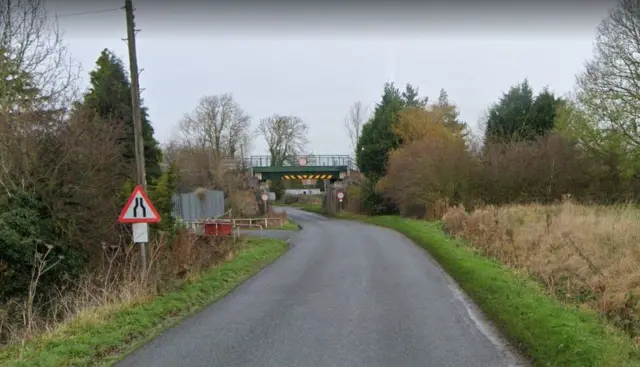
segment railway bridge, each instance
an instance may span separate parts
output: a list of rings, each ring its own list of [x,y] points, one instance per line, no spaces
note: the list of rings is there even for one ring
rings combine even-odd
[[[253,156],[246,159],[245,166],[251,170],[252,176],[263,182],[269,180],[327,180],[332,183],[344,179],[349,176],[350,172],[356,169],[352,158],[348,155],[297,155],[289,158],[283,162],[273,162],[270,156]]]

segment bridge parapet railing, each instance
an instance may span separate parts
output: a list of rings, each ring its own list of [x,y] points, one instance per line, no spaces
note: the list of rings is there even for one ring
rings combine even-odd
[[[262,156],[254,156],[247,158],[245,164],[250,167],[286,167],[301,166],[301,160],[304,166],[346,166],[352,169],[355,167],[352,156],[346,155],[299,155],[293,156],[287,159],[281,164],[272,164],[271,156],[266,155]]]

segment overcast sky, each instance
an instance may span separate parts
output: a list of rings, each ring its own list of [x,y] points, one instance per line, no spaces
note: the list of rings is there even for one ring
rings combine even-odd
[[[235,4],[187,0],[176,2],[134,0],[136,12],[138,62],[141,69],[142,96],[158,139],[164,143],[171,138],[182,115],[191,111],[201,96],[230,92],[251,116],[254,128],[260,119],[275,113],[301,116],[310,127],[308,151],[318,154],[343,154],[352,151],[342,123],[350,105],[359,100],[372,108],[379,101],[385,81],[394,81],[399,87],[409,82],[420,89],[420,94],[435,99],[443,87],[460,109],[461,117],[474,128],[490,104],[512,85],[527,77],[536,92],[546,85],[560,95],[572,90],[576,74],[591,55],[595,29],[612,3],[604,1],[525,2],[521,5],[484,1],[447,5],[431,2],[420,6],[408,1],[390,2],[385,9],[382,4],[316,2],[317,6],[265,2],[251,3],[239,1]],[[71,53],[84,67],[84,84],[88,84],[88,74],[102,49],[110,48],[128,64],[124,11],[120,10],[89,14],[76,14],[98,10],[118,9],[124,2],[109,0],[94,2],[74,0],[49,4],[50,10],[60,15],[59,22]],[[266,154],[266,146],[262,138],[255,136],[253,154]]]

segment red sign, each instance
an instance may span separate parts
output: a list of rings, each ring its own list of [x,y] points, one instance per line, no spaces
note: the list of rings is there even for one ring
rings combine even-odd
[[[344,193],[342,192],[338,192],[337,194],[337,198],[340,200],[342,200],[344,197]]]
[[[121,223],[156,223],[160,221],[160,215],[140,185],[138,185],[133,191],[126,204],[123,208],[117,220]]]
[[[268,195],[265,193],[263,193],[261,197],[263,201],[268,201]]]
[[[307,160],[304,158],[299,158],[298,162],[300,166],[305,166],[307,164]]]

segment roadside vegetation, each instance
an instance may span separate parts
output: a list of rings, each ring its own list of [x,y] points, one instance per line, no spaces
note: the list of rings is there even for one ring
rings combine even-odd
[[[535,279],[524,272],[520,273],[487,256],[479,256],[477,248],[459,240],[453,239],[442,231],[440,223],[392,216],[378,216],[362,220],[399,231],[427,250],[474,300],[490,319],[507,334],[518,348],[537,366],[637,366],[640,362],[640,353],[624,333],[603,323],[596,312],[568,306],[550,296]]]
[[[161,223],[150,225],[149,265],[143,274],[138,246],[131,244],[130,226],[117,224],[118,215],[135,185],[135,159],[130,78],[122,57],[105,48],[88,67],[88,85],[81,84],[81,70],[68,52],[55,18],[47,12],[44,0],[19,0],[0,3],[0,365],[81,365],[124,352],[159,330],[167,318],[173,320],[218,297],[281,251],[282,243],[268,240],[258,243],[193,236],[172,215],[174,193],[202,193],[205,188],[224,191],[225,211],[237,218],[256,218],[264,215],[257,199],[260,193],[243,168],[256,134],[267,140],[270,151],[281,160],[303,148],[307,126],[299,117],[275,114],[261,119],[257,129],[231,93],[203,96],[179,122],[169,143],[162,145],[155,138],[150,112],[143,102],[141,119],[148,195],[160,213]],[[284,217],[274,221],[293,227]],[[141,310],[153,311],[142,317]]]
[[[396,230],[427,250],[474,300],[486,314],[536,366],[640,366],[640,351],[633,335],[637,335],[637,317],[625,290],[637,272],[637,261],[619,258],[635,251],[635,234],[638,230],[634,221],[640,211],[628,205],[614,206],[583,206],[566,202],[552,206],[536,204],[487,208],[468,214],[459,207],[450,209],[441,221],[429,221],[398,216],[373,216],[348,212],[334,213],[339,218],[360,221]],[[593,241],[576,248],[576,242],[570,242],[564,229],[584,230],[579,238],[586,238]],[[308,204],[299,208],[311,212],[326,213],[320,204]],[[605,266],[601,270],[589,268],[594,265],[586,254]],[[517,239],[509,238],[509,233],[517,228],[523,237]],[[611,247],[602,245],[601,238],[609,238]],[[540,246],[531,246],[531,238],[538,238]],[[547,221],[549,210],[553,211],[554,222]],[[566,276],[568,268],[573,276]],[[614,276],[605,277],[604,272]],[[455,238],[446,232],[455,234]]]
[[[110,364],[119,360],[125,355],[186,317],[225,295],[239,284],[253,275],[285,252],[287,246],[284,241],[272,239],[248,239],[235,246],[235,251],[215,267],[206,268],[199,272],[194,272],[187,278],[168,286],[162,293],[154,296],[150,289],[141,282],[138,286],[138,294],[116,295],[112,298],[85,308],[72,320],[20,344],[13,345],[0,351],[0,364],[4,366],[48,366],[95,365]],[[200,256],[210,256],[209,251],[199,251]],[[131,286],[127,290],[134,290]]]
[[[444,88],[433,102],[408,83],[402,90],[389,82],[372,114],[357,101],[344,122],[363,178],[348,183],[342,216],[397,229],[425,247],[538,366],[616,366],[639,365],[640,315],[640,263],[637,201],[640,197],[640,135],[637,128],[640,65],[634,51],[640,47],[640,5],[630,0],[621,0],[599,27],[593,56],[578,76],[574,93],[562,97],[547,89],[534,92],[527,79],[512,86],[487,110],[482,137],[473,135]],[[116,217],[135,183],[131,91],[128,74],[121,58],[105,48],[97,58],[86,89],[79,84],[80,75],[53,18],[46,13],[43,0],[17,0],[0,6],[0,241],[0,363],[8,365],[81,365],[115,360],[181,318],[221,296],[286,250],[284,243],[273,240],[238,241],[194,236],[171,217],[173,193],[214,189],[224,191],[226,209],[239,219],[267,216],[259,202],[259,190],[243,170],[255,135],[264,137],[273,165],[280,165],[304,150],[309,126],[299,117],[276,114],[260,119],[254,131],[252,121],[231,93],[203,96],[179,122],[170,142],[162,146],[155,138],[149,111],[143,106],[142,125],[149,196],[160,212],[163,221],[151,227],[148,270],[141,271],[138,248],[132,245],[128,226],[116,224]],[[284,196],[285,182],[269,182],[279,201],[314,212],[335,213],[337,206],[314,198],[291,199]]]
[[[640,24],[640,6],[633,1],[621,0],[598,28],[593,57],[578,75],[574,92],[560,97],[547,88],[535,93],[527,79],[512,86],[492,105],[488,107],[481,136],[473,135],[444,89],[435,101],[420,96],[418,89],[408,83],[402,91],[391,83],[386,84],[379,103],[363,125],[352,114],[359,104],[355,104],[347,119],[348,134],[355,132],[354,153],[364,178],[348,184],[342,213],[331,199],[322,207],[317,204],[293,204],[304,209],[395,228],[426,248],[449,272],[508,336],[539,366],[612,366],[639,365],[640,315],[640,253],[636,250],[639,234],[637,201],[640,197],[640,139],[636,127],[638,84],[639,66],[634,61],[634,49],[640,46],[640,36],[630,31]]]

